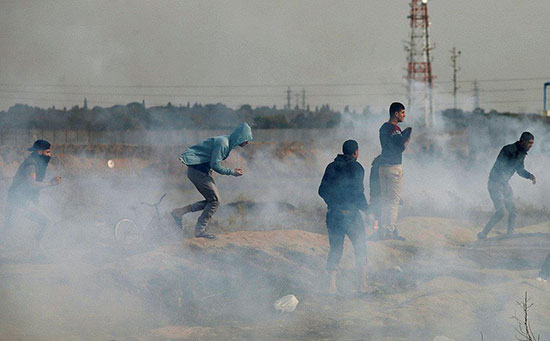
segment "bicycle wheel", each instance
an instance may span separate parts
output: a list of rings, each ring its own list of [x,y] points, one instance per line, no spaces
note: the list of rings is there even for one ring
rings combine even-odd
[[[123,218],[118,221],[115,225],[114,230],[114,236],[117,241],[129,244],[137,242],[140,238],[140,234],[138,225],[132,220],[127,218]]]

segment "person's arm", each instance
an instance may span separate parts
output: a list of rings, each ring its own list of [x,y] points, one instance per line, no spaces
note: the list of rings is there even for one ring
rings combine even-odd
[[[356,163],[355,175],[355,179],[354,184],[352,190],[354,200],[356,204],[357,208],[365,212],[368,210],[368,203],[365,196],[364,191],[364,168],[358,163]]]
[[[405,138],[407,137],[401,132],[397,129],[396,129],[391,132],[390,139],[391,142],[397,150],[401,151],[401,152],[405,150],[409,142],[409,138]]]
[[[532,174],[526,170],[525,171],[524,164],[524,157],[522,157],[520,161],[516,170],[519,176],[524,177],[522,178],[530,179],[533,183],[534,185],[536,182],[536,177]]]
[[[235,171],[229,168],[224,167],[221,163],[224,157],[224,155],[229,147],[228,145],[223,143],[217,142],[212,152],[210,163],[210,167],[215,171],[220,174],[225,175],[238,175]]]
[[[410,141],[411,136],[412,132],[412,128],[411,127],[407,127],[402,133],[403,145],[404,146],[403,149],[404,150],[407,148]]]
[[[328,200],[330,196],[329,191],[330,193],[330,187],[329,172],[330,170],[328,165],[327,167],[322,178],[321,183],[318,190],[318,194],[320,195],[327,205],[328,205]]]
[[[48,182],[41,182],[36,180],[36,170],[34,166],[29,166],[27,170],[27,176],[26,178],[31,187],[40,190],[44,188],[55,186],[60,184],[62,180],[62,177],[58,176],[52,179]]]

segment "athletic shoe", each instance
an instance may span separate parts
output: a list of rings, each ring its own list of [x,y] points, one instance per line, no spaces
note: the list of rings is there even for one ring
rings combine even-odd
[[[196,230],[194,236],[196,237],[194,238],[198,238],[215,239],[216,237],[216,236],[207,232],[206,230]]]
[[[486,235],[481,232],[477,234],[477,236],[478,240],[484,240],[488,237]]]

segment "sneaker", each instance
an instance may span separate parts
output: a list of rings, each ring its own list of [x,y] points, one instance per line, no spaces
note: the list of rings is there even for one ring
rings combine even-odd
[[[183,230],[183,216],[179,216],[173,211],[172,210],[171,215],[175,222],[178,227],[178,228]]]
[[[206,230],[196,230],[194,236],[196,237],[194,238],[198,238],[215,239],[216,237],[216,236],[207,232]]]
[[[477,234],[477,236],[478,240],[484,240],[488,237],[486,235],[481,232]]]
[[[506,233],[506,235],[509,235],[507,236],[514,234],[514,229],[508,229]]]

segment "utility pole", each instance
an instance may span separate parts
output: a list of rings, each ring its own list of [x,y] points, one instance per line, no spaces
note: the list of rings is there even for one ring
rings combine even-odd
[[[428,0],[411,0],[410,5],[410,13],[408,17],[410,20],[410,40],[405,47],[408,54],[407,79],[407,98],[409,110],[414,111],[420,108],[423,101],[424,109],[424,124],[427,126],[433,125],[434,121],[433,92],[433,79],[435,78],[432,72],[432,58],[431,51],[433,48],[430,43],[429,28],[430,25],[427,6]]]
[[[302,90],[302,110],[305,110],[306,108],[306,92],[304,87]]]
[[[474,80],[473,85],[474,106],[474,110],[476,110],[480,109],[479,94],[479,89],[477,80]]]
[[[457,72],[461,70],[460,69],[457,65],[457,60],[460,55],[461,55],[461,51],[457,51],[455,47],[454,46],[452,50],[450,50],[451,54],[451,65],[453,68],[453,90],[454,106],[453,106],[455,115],[457,112],[457,92],[458,88],[457,83]]]
[[[290,110],[291,108],[291,90],[289,86],[286,92],[287,94],[287,110]]]

